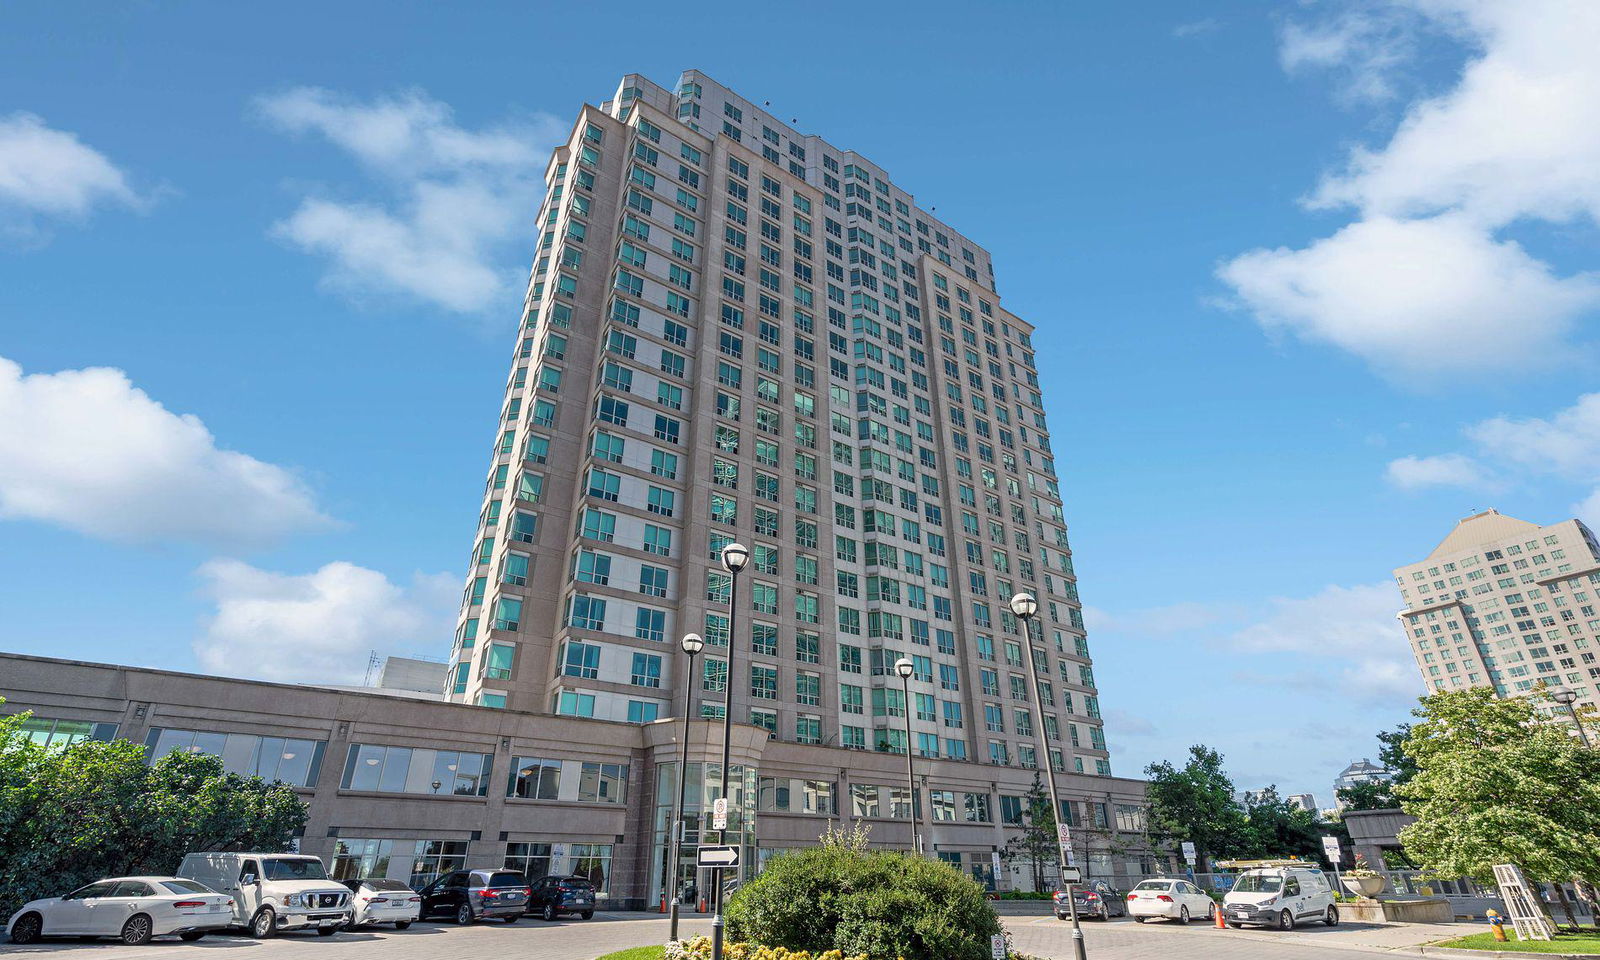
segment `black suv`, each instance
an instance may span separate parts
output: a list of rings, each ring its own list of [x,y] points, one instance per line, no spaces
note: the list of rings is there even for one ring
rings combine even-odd
[[[524,874],[514,871],[481,869],[448,873],[425,886],[419,892],[422,898],[421,918],[445,916],[464,926],[480,919],[495,918],[514,924],[522,915],[529,903],[530,883]]]
[[[595,888],[588,878],[580,876],[553,877],[548,875],[536,882],[530,895],[527,908],[528,912],[537,914],[547,921],[554,921],[563,913],[575,913],[585,921],[592,917],[595,909]]]

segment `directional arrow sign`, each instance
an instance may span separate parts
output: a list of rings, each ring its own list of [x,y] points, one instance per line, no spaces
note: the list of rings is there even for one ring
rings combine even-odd
[[[721,846],[701,846],[697,848],[697,865],[701,867],[726,867],[737,866],[740,861],[739,847],[730,845]]]

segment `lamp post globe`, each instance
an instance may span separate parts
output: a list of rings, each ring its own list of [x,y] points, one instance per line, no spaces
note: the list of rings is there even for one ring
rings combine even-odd
[[[1565,706],[1570,706],[1575,702],[1578,697],[1577,693],[1572,689],[1562,686],[1557,686],[1548,691],[1549,696],[1556,702]]]
[[[684,635],[680,642],[681,649],[688,655],[693,656],[699,653],[703,650],[704,644],[703,638],[699,635],[694,633],[689,633]]]
[[[1032,594],[1022,592],[1013,596],[1009,602],[1010,609],[1014,615],[1021,619],[1026,620],[1033,618],[1038,612],[1038,602]]]
[[[736,542],[726,545],[721,552],[721,562],[726,570],[736,574],[743,570],[750,560],[750,550],[742,544]]]
[[[903,679],[909,679],[912,675],[914,671],[914,666],[910,659],[902,657],[896,661],[894,668],[897,675]]]

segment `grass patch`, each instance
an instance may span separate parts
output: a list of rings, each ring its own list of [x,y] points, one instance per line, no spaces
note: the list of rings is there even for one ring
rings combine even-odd
[[[660,945],[634,947],[606,954],[596,960],[663,960],[665,947]]]
[[[1590,955],[1600,956],[1600,935],[1558,933],[1553,941],[1518,941],[1512,931],[1507,928],[1508,943],[1495,942],[1491,931],[1451,940],[1438,942],[1434,946],[1464,949],[1489,950],[1501,950],[1514,952]]]

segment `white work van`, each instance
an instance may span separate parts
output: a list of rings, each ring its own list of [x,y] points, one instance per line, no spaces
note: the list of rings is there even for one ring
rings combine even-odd
[[[234,926],[246,928],[257,939],[270,937],[281,931],[315,928],[319,935],[330,936],[351,921],[351,893],[345,886],[329,878],[321,859],[293,853],[255,853],[207,852],[186,854],[176,875],[196,881],[218,892],[231,895],[234,902]]]
[[[1227,924],[1235,928],[1245,925],[1272,926],[1282,930],[1292,930],[1297,923],[1320,921],[1330,926],[1336,925],[1339,919],[1333,891],[1326,874],[1313,864],[1297,861],[1261,861],[1253,864],[1237,878],[1232,888],[1225,894],[1222,909]]]

